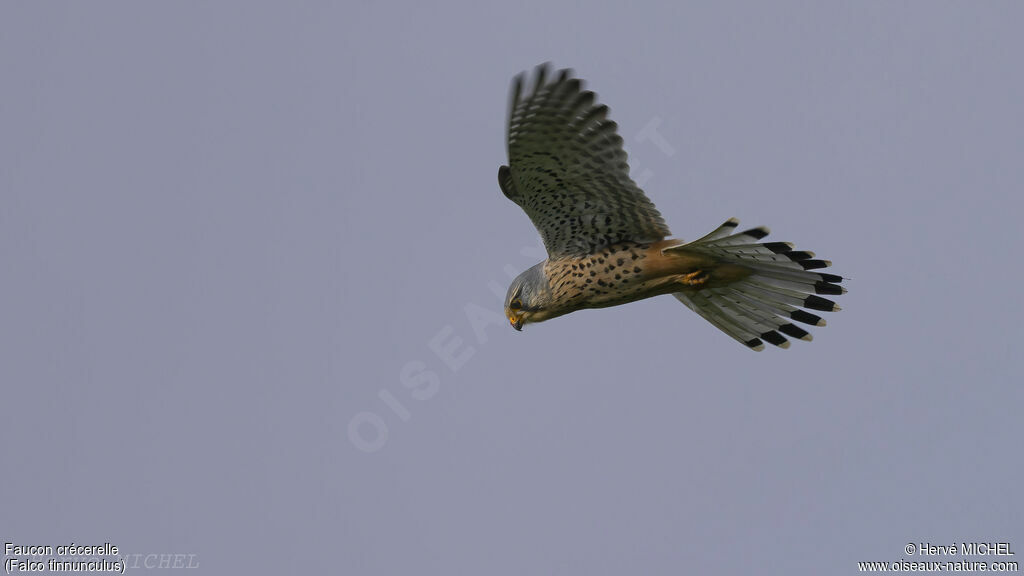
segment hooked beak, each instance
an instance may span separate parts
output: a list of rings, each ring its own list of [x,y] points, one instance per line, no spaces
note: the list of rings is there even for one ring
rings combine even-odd
[[[522,331],[523,322],[522,318],[515,315],[510,314],[508,318],[512,327],[518,331]]]

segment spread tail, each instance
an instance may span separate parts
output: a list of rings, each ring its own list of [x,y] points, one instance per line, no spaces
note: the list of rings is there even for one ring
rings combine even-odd
[[[734,217],[709,234],[692,242],[665,248],[664,253],[688,251],[713,257],[718,263],[738,265],[753,272],[740,280],[727,284],[676,292],[674,296],[688,307],[727,334],[751,349],[759,351],[764,348],[763,340],[782,348],[790,347],[786,336],[809,341],[813,338],[807,331],[793,324],[791,320],[815,326],[825,326],[823,318],[800,308],[818,311],[837,311],[841,309],[833,302],[818,295],[837,295],[845,293],[846,289],[838,284],[844,279],[837,275],[810,271],[831,266],[831,261],[814,259],[813,252],[795,250],[792,244],[785,242],[757,243],[770,232],[765,226],[733,234],[739,222]]]

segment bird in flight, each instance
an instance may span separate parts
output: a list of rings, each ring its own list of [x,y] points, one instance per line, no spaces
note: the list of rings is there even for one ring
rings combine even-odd
[[[508,165],[499,167],[498,180],[504,195],[521,207],[541,234],[548,258],[523,272],[510,285],[505,302],[505,315],[515,329],[583,309],[615,306],[668,293],[734,339],[754,350],[762,350],[765,342],[788,349],[788,337],[810,341],[812,335],[792,322],[824,327],[823,318],[805,310],[839,311],[838,305],[822,296],[846,293],[839,275],[811,271],[832,265],[807,251],[798,251],[788,242],[760,242],[769,232],[765,226],[737,232],[738,220],[730,219],[705,236],[691,242],[674,239],[657,209],[630,177],[627,157],[616,123],[608,119],[608,109],[566,69],[552,75],[547,64],[538,65],[528,89],[523,73],[513,79],[507,129]]]

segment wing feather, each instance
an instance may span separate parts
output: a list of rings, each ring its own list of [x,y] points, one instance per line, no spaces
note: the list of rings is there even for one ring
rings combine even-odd
[[[588,254],[624,241],[653,242],[666,237],[671,233],[654,205],[630,177],[626,153],[615,123],[607,119],[608,107],[596,104],[595,93],[583,89],[582,81],[572,78],[570,70],[563,70],[552,77],[546,64],[536,69],[531,93],[523,95],[524,75],[517,76],[512,85],[508,125],[508,143],[509,165],[499,168],[499,184],[505,195],[523,209],[539,231],[550,258]]]

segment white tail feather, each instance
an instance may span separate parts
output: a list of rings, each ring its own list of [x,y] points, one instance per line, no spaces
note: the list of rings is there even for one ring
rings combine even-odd
[[[722,264],[737,264],[753,271],[750,276],[731,284],[677,292],[675,297],[728,335],[754,350],[763,350],[765,341],[782,348],[789,348],[789,342],[784,335],[809,341],[813,338],[807,331],[792,324],[792,320],[810,325],[825,326],[824,319],[801,308],[824,311],[839,311],[839,306],[818,294],[835,295],[846,293],[846,289],[837,284],[843,280],[841,276],[811,271],[830,266],[831,261],[815,260],[812,252],[794,250],[793,244],[786,242],[755,243],[768,234],[768,229],[763,227],[732,234],[738,225],[738,220],[730,219],[709,234],[695,241],[666,248],[663,252],[686,251],[710,256]]]

